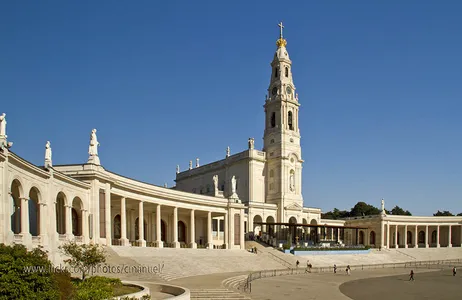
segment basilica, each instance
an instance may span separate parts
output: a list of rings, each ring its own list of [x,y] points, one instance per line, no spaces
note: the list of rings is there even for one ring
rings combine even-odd
[[[271,76],[264,106],[265,114],[263,140],[263,149],[254,149],[254,138],[249,138],[247,149],[231,155],[229,148],[222,160],[203,165],[189,163],[189,169],[181,172],[177,167],[176,186],[171,188],[146,183],[114,173],[104,168],[100,161],[96,128],[91,131],[87,163],[53,165],[51,143],[46,141],[44,166],[36,166],[15,154],[13,144],[7,134],[7,114],[0,115],[0,243],[19,243],[31,248],[40,245],[56,256],[58,246],[71,239],[79,243],[97,243],[111,246],[228,249],[245,249],[245,239],[252,235],[271,234],[273,246],[278,246],[281,240],[274,232],[285,226],[301,227],[302,233],[292,237],[293,242],[305,241],[311,245],[321,242],[349,243],[380,248],[462,247],[462,217],[423,217],[387,215],[383,207],[380,215],[341,220],[321,220],[321,209],[303,206],[302,171],[303,161],[300,143],[299,114],[300,104],[292,73],[292,66],[281,24],[270,72]]]

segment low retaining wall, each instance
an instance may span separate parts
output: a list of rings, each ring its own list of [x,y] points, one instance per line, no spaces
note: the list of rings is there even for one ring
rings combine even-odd
[[[189,289],[177,286],[162,284],[153,283],[151,289],[152,292],[158,292],[172,295],[173,297],[167,299],[184,300],[190,300],[190,293]]]
[[[125,298],[125,297],[139,299],[146,295],[150,295],[150,289],[137,283],[131,282],[122,281],[123,284],[125,285],[134,286],[142,288],[142,290],[138,292],[121,296],[115,297],[111,299],[114,299],[119,300]]]
[[[293,254],[298,256],[313,255],[332,255],[351,254],[366,254],[370,253],[371,249],[366,249],[368,250],[336,250],[316,251],[299,251],[295,250],[294,249]]]

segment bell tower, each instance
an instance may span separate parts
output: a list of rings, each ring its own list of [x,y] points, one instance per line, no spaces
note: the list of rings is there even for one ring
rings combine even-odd
[[[265,188],[266,202],[278,205],[278,222],[288,222],[285,212],[285,208],[298,209],[303,207],[303,202],[301,185],[302,165],[299,124],[298,119],[300,106],[292,75],[292,64],[286,48],[287,42],[282,35],[284,27],[281,21],[280,26],[280,36],[276,43],[277,48],[271,65],[272,69],[270,82],[264,107],[265,115],[264,149],[267,158],[265,180]]]

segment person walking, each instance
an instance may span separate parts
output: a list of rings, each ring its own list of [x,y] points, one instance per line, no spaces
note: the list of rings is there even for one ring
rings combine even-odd
[[[453,268],[453,276],[457,276],[456,275],[457,270],[455,266]]]
[[[297,269],[299,266],[299,261],[297,259],[296,264]]]
[[[413,270],[412,269],[410,273],[410,277],[409,281],[414,281],[414,274]]]
[[[333,268],[334,274],[336,274],[337,268],[336,264],[335,263]]]

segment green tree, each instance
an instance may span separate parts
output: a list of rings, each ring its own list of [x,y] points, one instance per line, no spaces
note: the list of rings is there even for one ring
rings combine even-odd
[[[76,243],[71,241],[63,244],[60,248],[64,255],[68,256],[70,258],[65,260],[65,262],[75,269],[79,270],[82,274],[82,280],[84,280],[90,269],[106,261],[106,254],[103,248],[96,244],[82,244],[80,245]]]
[[[404,215],[411,216],[412,214],[408,211],[406,209],[406,211],[400,207],[399,206],[395,206],[391,211],[391,214],[394,215]]]
[[[364,202],[358,202],[351,210],[350,215],[351,217],[362,216],[373,215],[377,215],[381,213],[381,211],[377,208]]]
[[[324,219],[335,219],[333,220],[349,217],[350,213],[350,212],[343,210],[345,211],[340,211],[339,209],[335,208],[334,207],[333,211],[330,211],[323,214],[322,215],[321,217]]]
[[[432,215],[435,216],[454,216],[451,212],[447,211],[444,211],[442,212],[438,210],[435,214]]]
[[[39,300],[60,299],[60,292],[54,275],[51,271],[53,267],[51,262],[49,261],[46,253],[39,248],[29,251],[22,245],[7,246],[0,243],[0,299],[35,299]]]
[[[457,214],[457,216],[462,216],[462,213],[458,213],[460,214]]]

